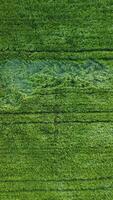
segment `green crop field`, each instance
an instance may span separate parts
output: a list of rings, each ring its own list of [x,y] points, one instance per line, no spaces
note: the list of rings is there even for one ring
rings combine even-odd
[[[0,0],[0,200],[113,200],[113,22],[113,2],[110,0],[70,0],[11,0]]]

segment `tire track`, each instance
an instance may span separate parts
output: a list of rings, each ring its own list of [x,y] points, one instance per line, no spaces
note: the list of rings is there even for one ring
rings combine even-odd
[[[72,124],[76,123],[81,124],[79,123],[83,124],[87,124],[102,123],[113,123],[113,121],[111,120],[101,120],[87,121],[76,120],[74,121],[58,121],[56,122],[52,121],[54,122],[49,121],[51,122],[47,121],[43,122],[45,121],[37,121],[39,122],[32,121],[26,122],[28,121],[13,122],[1,122],[0,125],[21,125],[36,124],[57,124],[55,125],[60,124]]]
[[[74,110],[72,111],[43,111],[29,112],[13,112],[15,113],[11,112],[0,112],[0,115],[28,115],[43,114],[70,114],[74,113],[81,114],[86,114],[90,113],[88,114],[92,113],[90,114],[97,113],[113,113],[113,110],[92,110],[80,111]]]
[[[49,190],[45,189],[35,189],[29,190],[25,189],[17,190],[1,190],[0,193],[23,193],[21,192],[28,193],[32,193],[39,192],[37,193],[42,192],[64,192],[62,193],[67,192],[76,192],[85,191],[89,191],[94,192],[98,190],[98,191],[102,191],[100,190],[104,191],[113,189],[113,185],[109,186],[104,187],[106,186],[97,187],[93,188],[94,187],[90,188],[92,187],[87,188],[73,189],[61,189],[63,190],[59,189],[47,189]]]
[[[101,177],[87,178],[78,178],[64,179],[54,180],[56,179],[51,179],[45,180],[47,179],[42,179],[36,180],[38,179],[30,180],[29,179],[23,180],[0,180],[1,183],[8,183],[15,182],[13,183],[17,182],[21,182],[19,183],[24,182],[75,182],[79,181],[84,182],[99,181],[108,180],[113,180],[113,176],[104,176],[106,177],[103,176]]]

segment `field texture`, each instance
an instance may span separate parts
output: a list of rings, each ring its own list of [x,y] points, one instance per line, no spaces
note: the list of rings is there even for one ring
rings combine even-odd
[[[10,0],[0,0],[0,200],[113,200],[113,11],[113,0],[45,0]]]

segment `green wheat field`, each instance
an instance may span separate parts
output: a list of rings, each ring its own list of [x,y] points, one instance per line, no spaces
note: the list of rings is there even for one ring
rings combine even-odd
[[[0,0],[0,200],[113,200],[113,0],[10,0]]]

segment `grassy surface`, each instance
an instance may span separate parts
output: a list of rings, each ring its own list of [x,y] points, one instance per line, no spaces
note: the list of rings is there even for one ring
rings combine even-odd
[[[0,176],[0,193],[1,199],[51,199],[60,199],[64,200],[73,199],[112,199],[113,195],[112,189],[113,171],[113,163],[112,159],[113,151],[113,115],[113,104],[112,100],[113,94],[112,82],[113,82],[112,73],[112,61],[105,61],[84,59],[84,61],[56,60],[43,60],[38,59],[33,61],[28,61],[15,59],[2,62],[0,70],[1,74],[0,124],[1,135],[0,144],[1,161]]]
[[[0,12],[0,113],[0,200],[7,200],[92,200],[113,200],[113,51],[112,20],[113,16],[112,11],[112,1],[101,0],[71,1],[55,1],[31,0],[21,1],[14,0],[10,1],[1,1]]]
[[[112,14],[113,4],[112,0],[93,0],[95,1],[89,0],[78,0],[74,1],[70,0],[62,0],[64,1],[56,0],[46,0],[48,1],[40,0],[17,0],[5,1],[1,0],[0,16],[0,32],[0,48],[3,52],[4,50],[13,51],[19,50],[28,51],[42,51],[46,52],[51,51],[74,51],[82,49],[94,49],[112,48],[113,39],[112,30],[113,32],[112,24],[113,12]]]

